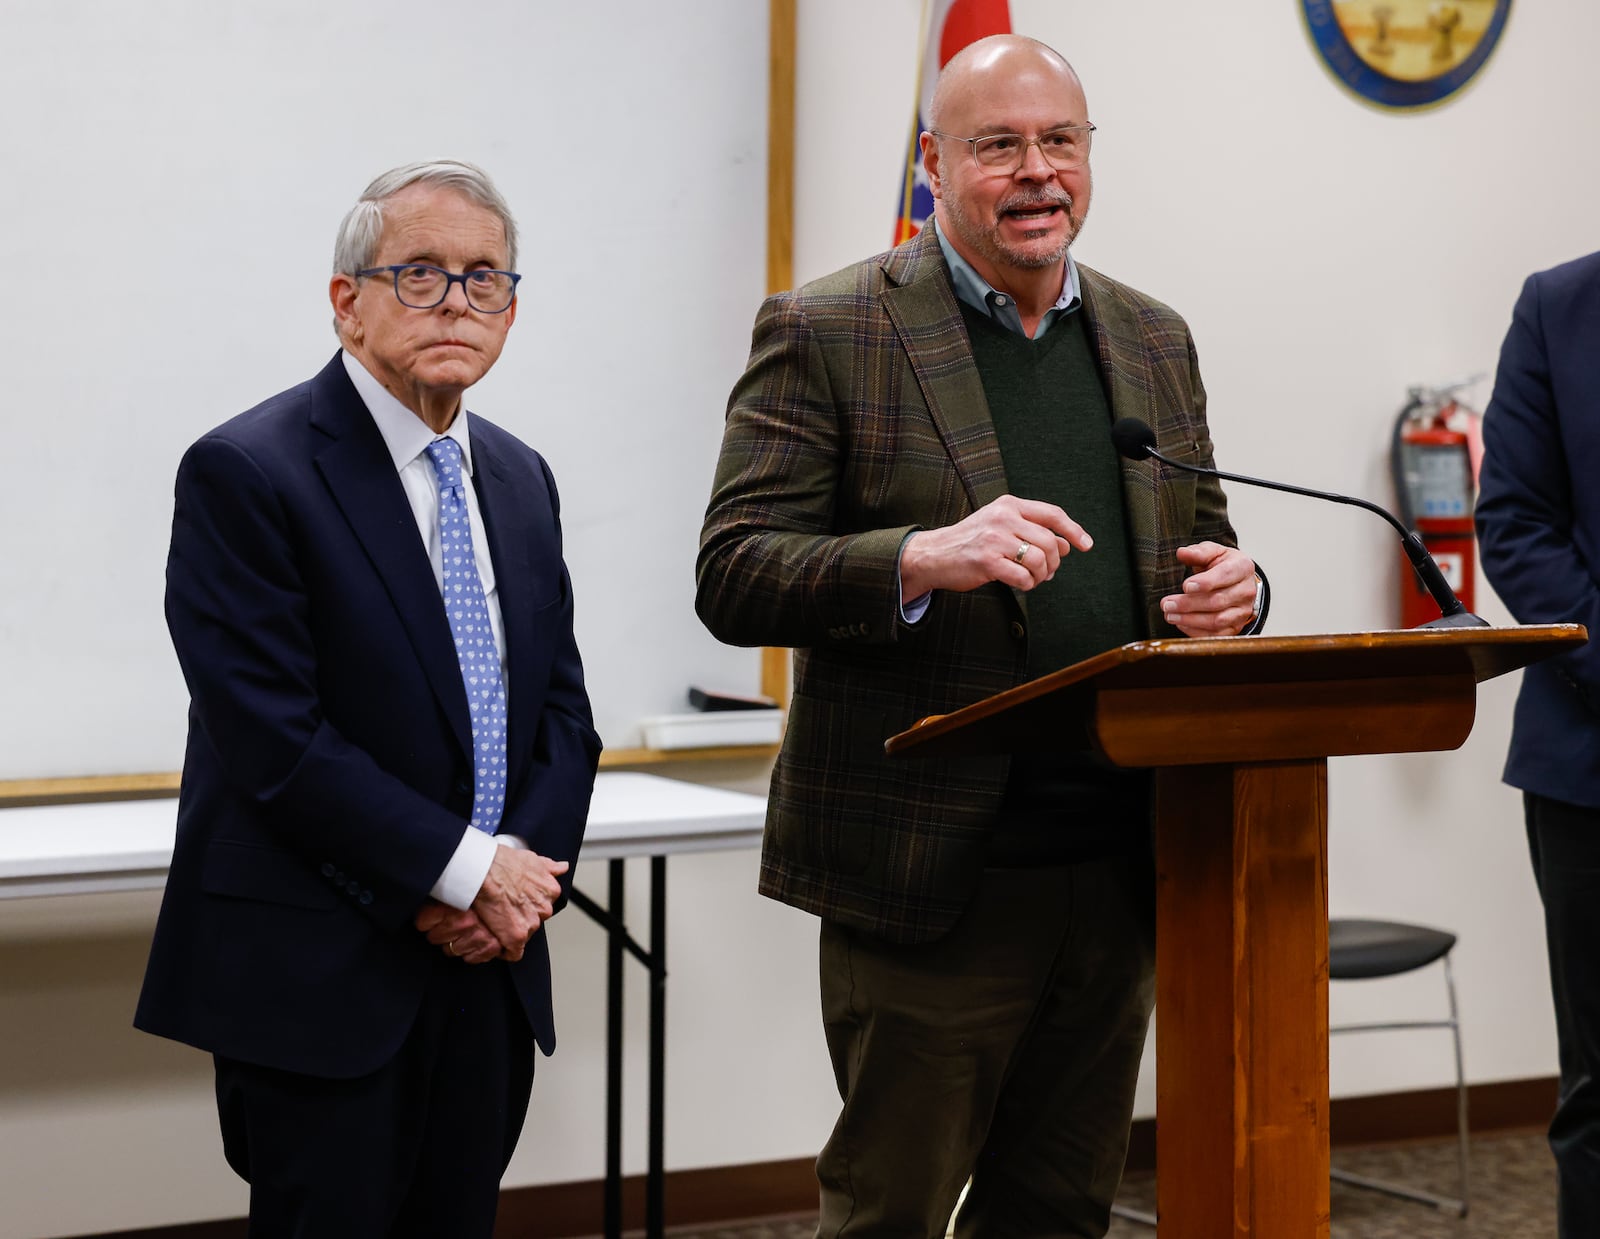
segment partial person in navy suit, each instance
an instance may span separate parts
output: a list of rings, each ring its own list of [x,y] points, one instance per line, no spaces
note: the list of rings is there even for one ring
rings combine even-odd
[[[1484,424],[1485,448],[1476,517],[1485,575],[1519,623],[1577,622],[1587,625],[1592,639],[1576,651],[1527,667],[1517,703],[1504,781],[1522,790],[1535,878],[1543,901],[1559,1045],[1560,1095],[1548,1136],[1559,1171],[1559,1233],[1562,1239],[1591,1239],[1600,1234],[1600,649],[1593,638],[1600,635],[1600,259],[1600,252],[1528,277],[1515,308]]]
[[[251,1236],[487,1238],[491,1235],[500,1180],[526,1117],[535,1055],[554,1048],[546,922],[563,904],[585,824],[600,747],[583,684],[553,476],[538,453],[464,407],[462,395],[494,365],[516,316],[516,227],[504,199],[480,168],[448,161],[403,166],[376,178],[342,222],[329,289],[342,350],[316,375],[201,437],[180,463],[165,598],[170,633],[192,698],[176,847],[136,1019],[137,1027],[212,1052],[225,1156],[250,1186]]]

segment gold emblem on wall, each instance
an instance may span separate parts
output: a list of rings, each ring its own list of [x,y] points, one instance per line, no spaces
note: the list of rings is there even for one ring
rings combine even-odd
[[[1486,62],[1506,24],[1512,0],[1302,0],[1302,9],[1312,41],[1338,80],[1366,99],[1386,107],[1402,109],[1424,107],[1440,102],[1462,88]]]

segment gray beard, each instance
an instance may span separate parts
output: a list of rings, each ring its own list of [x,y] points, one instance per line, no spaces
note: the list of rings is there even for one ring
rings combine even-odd
[[[991,261],[1023,270],[1044,269],[1062,262],[1081,228],[1083,221],[1072,213],[1072,199],[1068,194],[1064,200],[1051,197],[1008,203],[1006,209],[1014,209],[1019,206],[1052,204],[1061,206],[1068,216],[1069,226],[1067,236],[1057,250],[1043,254],[1035,252],[1019,252],[1004,244],[999,237],[999,218],[990,229],[974,229],[970,215],[952,202],[948,206],[952,223],[965,241]]]

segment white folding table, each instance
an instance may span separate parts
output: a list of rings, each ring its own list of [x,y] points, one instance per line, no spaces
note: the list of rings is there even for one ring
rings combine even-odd
[[[622,1234],[622,1066],[624,954],[633,954],[650,972],[646,1232],[653,1239],[663,1233],[666,859],[672,853],[741,849],[754,846],[760,839],[766,804],[761,797],[636,772],[605,772],[598,776],[579,861],[608,861],[607,900],[602,904],[574,888],[571,901],[606,929],[608,953],[605,1233],[609,1237]],[[175,842],[175,802],[169,798],[0,809],[0,898],[86,894],[163,886]],[[630,934],[624,919],[625,861],[634,856],[651,860],[650,932],[647,947]]]

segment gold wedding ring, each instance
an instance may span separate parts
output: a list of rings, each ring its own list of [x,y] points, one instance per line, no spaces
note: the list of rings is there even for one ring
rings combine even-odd
[[[451,940],[446,944],[445,953],[451,957],[455,957],[456,953],[454,948],[455,944],[455,940]]]
[[[1021,564],[1032,547],[1030,543],[1023,541],[1020,544],[1013,558],[1019,564]]]

